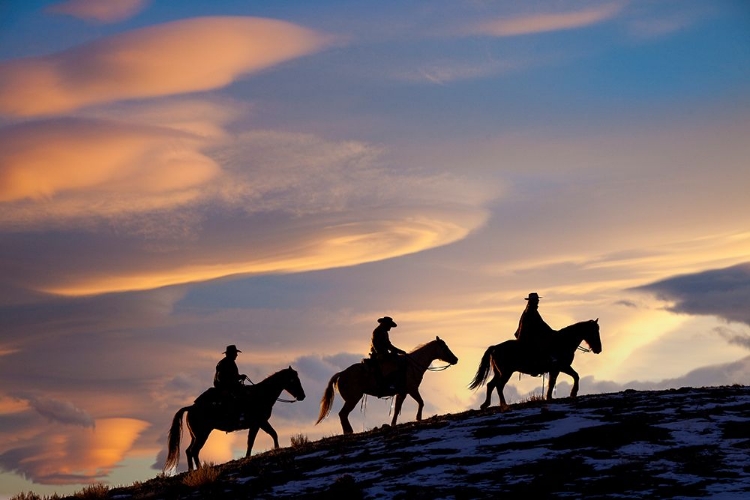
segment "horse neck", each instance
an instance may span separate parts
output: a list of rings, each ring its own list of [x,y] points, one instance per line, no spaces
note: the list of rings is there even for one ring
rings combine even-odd
[[[566,346],[575,349],[583,342],[585,335],[585,322],[581,322],[569,326],[559,331],[560,336],[559,337]]]
[[[275,399],[279,397],[284,388],[284,376],[282,372],[278,372],[268,377],[254,386],[260,391],[267,395],[269,399]]]
[[[438,358],[437,350],[434,347],[434,341],[419,347],[407,355],[414,361],[414,362],[422,372],[426,371],[427,369],[434,360]]]

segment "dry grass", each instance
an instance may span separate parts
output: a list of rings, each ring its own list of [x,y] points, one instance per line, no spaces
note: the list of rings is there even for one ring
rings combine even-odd
[[[542,394],[533,393],[521,401],[521,403],[532,402],[544,402],[545,400],[544,395]]]
[[[219,468],[213,463],[206,463],[203,467],[194,470],[187,473],[182,480],[183,484],[191,488],[198,488],[212,484],[219,478],[220,474]]]
[[[35,493],[31,492],[23,492],[13,496],[9,500],[58,500],[61,498],[56,493],[51,496],[41,496]]]
[[[98,484],[94,484],[84,487],[81,491],[77,492],[73,495],[73,498],[84,500],[90,500],[109,499],[109,486],[99,483]]]
[[[306,435],[300,433],[295,435],[291,436],[291,447],[294,448],[298,448],[309,443],[310,443],[310,441]]]

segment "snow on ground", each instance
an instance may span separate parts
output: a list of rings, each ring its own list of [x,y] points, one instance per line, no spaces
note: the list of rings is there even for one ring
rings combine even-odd
[[[706,471],[698,469],[688,473],[679,459],[679,448],[714,463],[713,471],[720,475],[723,469],[730,478],[711,480],[703,488],[712,495],[750,494],[750,456],[745,445],[735,449],[730,445],[747,444],[750,431],[741,438],[727,441],[723,424],[750,421],[750,393],[745,391],[733,398],[708,401],[680,393],[668,394],[658,403],[651,401],[648,393],[633,393],[620,399],[618,408],[604,404],[585,405],[581,399],[527,407],[486,417],[454,420],[446,424],[415,429],[407,439],[391,439],[388,433],[372,438],[358,454],[350,453],[333,453],[326,456],[319,451],[297,456],[295,460],[302,469],[307,461],[326,462],[301,478],[274,487],[266,494],[268,498],[296,497],[327,488],[341,475],[351,474],[369,498],[390,498],[395,490],[439,489],[454,481],[476,478],[475,486],[487,481],[488,475],[503,474],[505,484],[512,484],[534,475],[521,473],[522,466],[580,457],[593,476],[605,477],[640,461],[654,481],[685,486],[707,483]],[[628,428],[618,423],[637,413],[640,417],[632,435],[628,436]],[[603,442],[587,441],[583,436],[599,428]],[[559,441],[568,442],[576,451],[558,445]],[[664,408],[664,404],[681,406]],[[606,446],[604,453],[598,445]]]
[[[507,496],[578,498],[750,498],[750,387],[741,386],[657,391],[634,391],[514,405],[507,412],[493,408],[431,418],[421,422],[407,422],[392,428],[386,426],[350,436],[335,436],[295,448],[284,449],[223,465],[220,487],[232,497],[265,499],[346,498],[388,499],[400,498],[417,499],[497,498]],[[170,498],[175,496],[154,494],[151,498]]]

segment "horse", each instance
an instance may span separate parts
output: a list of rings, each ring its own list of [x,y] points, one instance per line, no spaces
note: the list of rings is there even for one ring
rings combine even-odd
[[[349,414],[365,394],[381,397],[385,395],[380,391],[374,375],[364,362],[352,365],[340,372],[333,375],[328,384],[320,403],[320,412],[316,425],[322,421],[331,411],[336,387],[344,401],[344,405],[340,411],[339,416],[344,434],[352,434],[353,430],[348,418]],[[407,360],[406,367],[406,380],[405,387],[386,395],[395,395],[395,406],[391,425],[394,427],[407,393],[419,404],[415,420],[421,421],[424,402],[418,389],[425,372],[433,361],[439,359],[454,366],[459,360],[451,351],[443,340],[436,336],[436,339],[420,346],[405,355]]]
[[[570,375],[574,383],[569,397],[576,397],[579,389],[579,374],[571,367],[576,350],[584,340],[595,354],[599,354],[602,350],[598,319],[583,321],[553,332],[550,342],[552,360],[547,361],[538,359],[538,354],[527,349],[517,340],[510,340],[489,347],[484,353],[476,374],[469,386],[472,391],[484,384],[492,367],[494,376],[487,385],[487,399],[481,404],[480,409],[485,409],[490,405],[493,389],[497,388],[501,408],[508,407],[502,391],[514,372],[519,372],[537,376],[549,372],[549,382],[545,399],[551,400],[553,390],[560,372]]]
[[[269,422],[273,405],[278,399],[282,391],[286,390],[299,402],[306,398],[296,371],[290,366],[271,375],[257,384],[241,387],[241,394],[237,396],[237,404],[244,417],[244,422],[238,418],[231,418],[211,404],[202,402],[204,397],[199,397],[193,405],[181,408],[174,416],[168,436],[168,454],[163,471],[170,470],[179,464],[179,451],[182,428],[183,414],[187,413],[186,421],[191,437],[191,442],[185,451],[188,461],[188,470],[199,469],[201,465],[198,454],[206,442],[212,430],[216,429],[228,432],[245,429],[249,429],[248,433],[246,457],[250,457],[253,444],[260,428],[273,438],[274,448],[279,449],[278,435]]]

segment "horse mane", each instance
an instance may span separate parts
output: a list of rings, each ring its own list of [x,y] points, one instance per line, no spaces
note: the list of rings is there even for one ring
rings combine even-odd
[[[291,367],[287,367],[277,371],[274,373],[264,378],[258,382],[253,382],[249,379],[248,378],[248,382],[250,382],[250,385],[244,385],[245,388],[249,389],[256,386],[261,383],[269,381],[280,375],[283,372],[287,371],[291,369]]]
[[[270,375],[263,380],[269,380],[278,376],[281,376],[282,373],[285,372],[292,370],[291,366],[289,366],[289,367],[281,369]]]
[[[436,342],[437,339],[435,339],[421,344],[412,349],[409,353],[410,354],[422,348],[431,343]]]
[[[582,325],[593,321],[595,320],[585,320],[566,326],[556,332],[559,334],[566,333],[568,330],[580,328]]]

